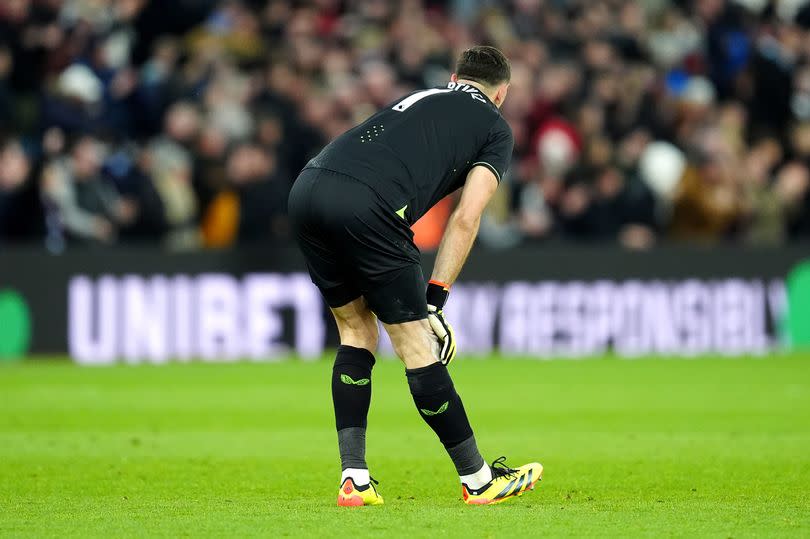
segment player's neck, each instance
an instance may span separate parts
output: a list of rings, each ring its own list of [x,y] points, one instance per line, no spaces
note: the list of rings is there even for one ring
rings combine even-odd
[[[460,78],[456,80],[457,83],[469,85],[474,87],[480,91],[480,92],[488,97],[490,101],[494,102],[495,96],[495,92],[478,82],[466,79]]]

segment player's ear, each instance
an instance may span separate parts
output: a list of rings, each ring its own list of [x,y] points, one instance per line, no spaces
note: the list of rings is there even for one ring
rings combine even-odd
[[[505,100],[506,96],[508,92],[509,83],[505,83],[500,85],[497,91],[494,102],[499,108]]]
[[[450,80],[453,82],[457,82],[458,81],[458,77],[456,73],[453,73],[451,76]]]

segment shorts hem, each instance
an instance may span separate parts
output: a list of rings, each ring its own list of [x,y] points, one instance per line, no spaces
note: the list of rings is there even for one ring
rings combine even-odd
[[[321,294],[327,304],[331,309],[335,309],[343,307],[364,296],[359,292],[343,293],[343,294],[331,297],[336,289],[332,288],[333,289],[321,289]]]
[[[411,322],[421,320],[427,319],[427,313],[423,314],[413,314],[401,316],[397,316],[390,318],[387,320],[375,312],[375,314],[382,323],[389,325],[393,325]]]

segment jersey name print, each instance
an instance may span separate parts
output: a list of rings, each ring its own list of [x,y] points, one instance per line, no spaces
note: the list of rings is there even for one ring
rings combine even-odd
[[[465,92],[470,94],[472,98],[480,101],[484,103],[487,103],[487,98],[482,95],[478,89],[473,86],[467,84],[455,82],[448,82],[448,88],[452,90]]]
[[[462,186],[471,167],[480,165],[490,168],[498,181],[503,177],[511,160],[513,141],[511,129],[490,99],[473,85],[451,81],[446,86],[416,91],[401,98],[382,109],[361,124],[338,137],[311,160],[307,167],[326,169],[349,176],[369,186],[394,213],[405,207],[404,218],[410,225],[446,195]]]

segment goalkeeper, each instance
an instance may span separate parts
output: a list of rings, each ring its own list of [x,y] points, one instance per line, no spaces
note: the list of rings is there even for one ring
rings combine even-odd
[[[306,259],[313,282],[318,286],[334,314],[341,342],[333,368],[332,389],[342,471],[338,505],[379,505],[384,502],[370,477],[365,457],[367,416],[371,399],[374,353],[378,343],[378,317],[389,335],[395,351],[405,365],[408,384],[418,411],[444,445],[461,479],[463,499],[469,504],[495,504],[533,488],[543,469],[537,462],[514,469],[504,465],[502,457],[488,466],[479,452],[470,423],[447,368],[457,352],[452,330],[441,311],[477,235],[481,215],[507,168],[512,155],[513,139],[510,128],[499,112],[509,89],[510,65],[502,53],[493,47],[477,46],[462,52],[450,82],[446,86],[414,92],[396,101],[336,139],[308,163],[295,182],[289,198],[289,211],[297,241]],[[442,198],[459,188],[463,188],[458,206],[449,220],[427,288],[410,226]]]

